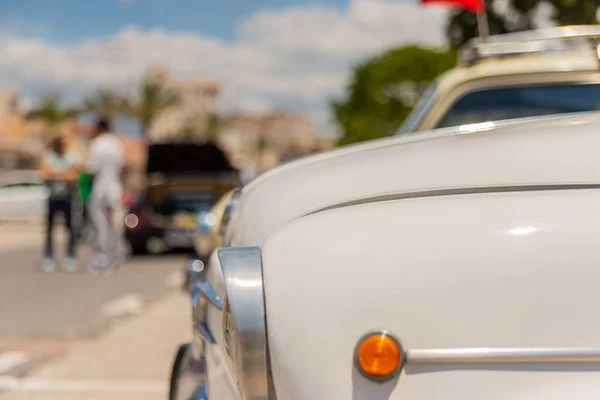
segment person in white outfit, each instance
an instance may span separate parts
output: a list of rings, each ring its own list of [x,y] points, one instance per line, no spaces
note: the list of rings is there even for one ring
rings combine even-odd
[[[121,142],[110,130],[108,120],[100,119],[97,124],[95,133],[90,145],[87,167],[88,173],[92,175],[92,188],[88,205],[88,212],[93,231],[91,240],[93,249],[92,258],[87,269],[89,273],[112,272],[119,265],[119,238],[114,223],[113,214],[119,207],[122,194],[122,174],[124,167],[124,150]]]

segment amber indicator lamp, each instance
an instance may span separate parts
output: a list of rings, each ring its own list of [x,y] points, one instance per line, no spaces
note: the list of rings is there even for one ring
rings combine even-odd
[[[356,367],[361,374],[367,378],[376,381],[381,382],[389,380],[397,376],[400,372],[403,366],[405,357],[400,342],[387,332],[382,331],[368,334],[361,338],[356,345],[355,354],[355,361]]]

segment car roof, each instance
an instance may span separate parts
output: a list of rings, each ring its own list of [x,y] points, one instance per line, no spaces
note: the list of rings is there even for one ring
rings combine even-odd
[[[507,76],[534,74],[570,73],[585,72],[600,72],[600,65],[597,54],[589,49],[579,49],[574,51],[562,52],[541,53],[509,56],[502,58],[492,58],[482,60],[471,66],[459,66],[441,75],[436,82],[439,91],[443,92],[451,90],[463,83],[480,79]]]

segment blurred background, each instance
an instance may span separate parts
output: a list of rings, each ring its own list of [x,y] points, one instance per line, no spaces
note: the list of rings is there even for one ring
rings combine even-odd
[[[245,181],[288,160],[348,144],[395,135],[423,92],[439,75],[457,65],[457,48],[478,34],[475,14],[443,4],[422,5],[416,0],[228,0],[213,2],[186,0],[19,0],[0,3],[0,304],[0,398],[78,399],[83,398],[166,398],[169,370],[178,344],[189,340],[189,300],[182,288],[182,269],[189,251],[166,251],[129,258],[118,275],[100,280],[80,274],[40,274],[47,195],[39,170],[41,156],[52,136],[66,137],[69,149],[85,160],[95,117],[108,116],[126,152],[125,208],[147,189],[146,164],[150,145],[167,142],[217,143]],[[486,0],[487,16],[491,35],[557,25],[597,24],[599,2],[595,0]],[[87,245],[80,246],[80,259],[90,257]]]

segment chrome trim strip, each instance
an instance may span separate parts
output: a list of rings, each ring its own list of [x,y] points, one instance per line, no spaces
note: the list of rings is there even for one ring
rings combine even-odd
[[[458,348],[454,349],[423,349],[409,350],[406,352],[407,360],[407,364],[480,364],[503,363],[600,363],[600,348]]]
[[[577,26],[565,26],[540,29],[506,34],[492,35],[483,42],[480,38],[474,38],[469,41],[459,49],[459,62],[469,65],[474,62],[482,59],[506,55],[513,55],[546,52],[551,49],[550,45],[555,44],[554,50],[565,52],[574,48],[568,48],[569,40],[576,39],[587,39],[585,44],[589,46],[592,50],[596,50],[600,36],[600,28],[596,25],[581,25]],[[555,41],[549,44],[548,41]]]
[[[217,253],[222,268],[226,289],[226,296],[224,300],[223,317],[223,344],[233,378],[237,382],[244,400],[265,400],[269,398],[268,385],[267,345],[265,311],[263,287],[261,251],[259,247],[230,247],[219,249]]]
[[[200,336],[202,339],[211,344],[215,344],[216,342],[212,333],[204,321],[199,321],[201,322],[195,322],[194,325],[194,333]]]
[[[525,185],[503,186],[481,187],[446,189],[439,189],[397,193],[368,197],[360,199],[343,202],[325,207],[306,214],[305,216],[311,215],[335,209],[359,205],[388,201],[408,199],[473,194],[501,193],[516,192],[543,191],[600,189],[600,184],[594,183],[583,183],[581,184],[563,184],[541,185]]]
[[[224,309],[223,308],[223,303],[219,297],[214,291],[212,287],[209,283],[202,281],[197,281],[195,287],[199,292],[208,302],[216,307],[220,310]]]
[[[206,386],[207,385],[202,385],[198,390],[193,396],[191,400],[208,400],[208,392]]]

